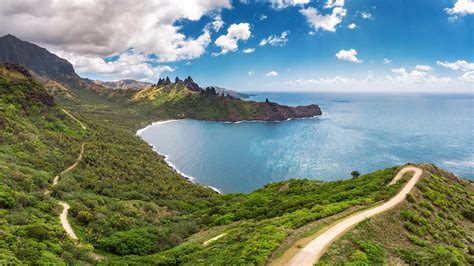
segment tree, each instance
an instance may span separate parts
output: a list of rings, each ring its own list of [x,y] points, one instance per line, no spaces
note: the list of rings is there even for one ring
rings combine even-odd
[[[351,172],[352,177],[355,178],[360,176],[360,175],[359,171],[354,170],[354,171]]]

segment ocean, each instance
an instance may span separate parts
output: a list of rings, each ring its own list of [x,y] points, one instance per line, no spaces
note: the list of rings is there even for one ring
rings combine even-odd
[[[296,178],[318,179],[327,181],[351,178],[350,172],[354,170],[364,173],[405,163],[431,162],[464,178],[474,179],[474,94],[377,94],[361,93],[357,94],[341,93],[279,93],[257,92],[253,100],[264,101],[267,97],[270,101],[294,106],[315,103],[321,107],[323,115],[316,118],[291,120],[282,122],[252,122],[230,123],[184,120],[156,124],[139,131],[139,135],[161,154],[166,156],[169,163],[182,173],[196,182],[216,188],[222,192],[251,192],[271,182]]]

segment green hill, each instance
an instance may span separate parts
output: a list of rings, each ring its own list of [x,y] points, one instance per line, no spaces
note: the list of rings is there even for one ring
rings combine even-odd
[[[407,196],[406,201],[389,211],[364,222],[335,242],[321,260],[320,265],[349,264],[397,264],[404,263],[412,265],[474,265],[474,187],[473,183],[459,178],[450,173],[431,165],[422,165],[425,173],[412,192]]]
[[[151,87],[143,89],[135,93],[132,98],[133,107],[139,106],[144,109],[149,113],[155,113],[158,117],[177,118],[189,118],[203,120],[236,122],[246,120],[279,121],[294,118],[313,117],[321,114],[320,108],[316,105],[293,107],[281,105],[267,101],[266,103],[252,101],[242,100],[223,93],[218,94],[212,86],[205,89],[201,88],[189,77],[183,81],[176,79],[175,83],[159,83]]]
[[[135,135],[134,129],[157,116],[157,110],[171,102],[183,104],[213,97],[215,102],[235,99],[210,92],[190,90],[180,84],[161,85],[131,94],[127,91],[112,95],[89,90],[79,90],[75,102],[61,97],[59,102],[23,68],[3,63],[0,68],[0,203],[0,264],[58,264],[95,263],[90,251],[103,255],[103,264],[175,265],[180,264],[263,264],[275,261],[299,239],[316,233],[330,223],[355,212],[381,203],[396,194],[405,182],[387,186],[400,167],[389,168],[350,179],[331,182],[296,179],[269,184],[250,194],[218,194],[206,187],[192,183],[177,173],[145,143]],[[444,261],[465,263],[472,262],[472,225],[473,195],[472,183],[459,179],[430,165],[423,165],[425,173],[413,194],[402,205],[359,226],[333,245],[321,262],[330,264],[391,262],[400,261],[415,264],[426,264],[440,258]],[[58,201],[67,202],[71,207],[68,218],[81,244],[75,243],[66,236],[58,217],[62,209]],[[83,142],[85,147],[82,159],[73,171],[60,176],[58,185],[52,187],[53,177],[75,162]],[[178,114],[171,112],[158,114],[164,118]]]

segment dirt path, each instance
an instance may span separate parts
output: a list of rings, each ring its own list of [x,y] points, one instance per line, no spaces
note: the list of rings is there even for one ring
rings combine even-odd
[[[63,109],[65,108],[61,109],[64,113],[68,115],[68,116],[79,124],[81,124],[79,125],[83,128],[82,129],[86,130],[87,128],[84,124],[70,113],[65,109]]]
[[[63,206],[63,210],[60,216],[60,220],[62,225],[68,236],[74,240],[78,241],[78,239],[72,228],[67,220],[68,210],[70,207],[67,203],[63,202],[59,202],[60,205]]]
[[[206,246],[211,243],[225,236],[228,233],[223,233],[219,235],[204,242],[203,245]]]
[[[385,203],[381,205],[361,212],[348,217],[330,226],[324,231],[316,236],[312,241],[298,252],[287,264],[297,266],[312,265],[317,262],[324,253],[331,243],[335,241],[340,236],[362,221],[375,215],[383,212],[392,208],[404,200],[406,196],[416,184],[423,172],[421,169],[412,166],[408,166],[400,170],[395,177],[389,184],[390,185],[395,183],[404,176],[405,173],[410,172],[414,172],[413,176],[398,194]]]

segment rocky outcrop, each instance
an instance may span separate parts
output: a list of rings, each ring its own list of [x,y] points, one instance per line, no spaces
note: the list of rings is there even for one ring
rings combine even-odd
[[[6,35],[0,38],[0,62],[7,63],[17,64],[27,68],[28,69],[39,75],[44,76],[75,88],[79,87],[82,79],[76,74],[72,65],[66,60],[59,57],[45,49],[32,43],[26,42],[19,39],[12,35]]]

